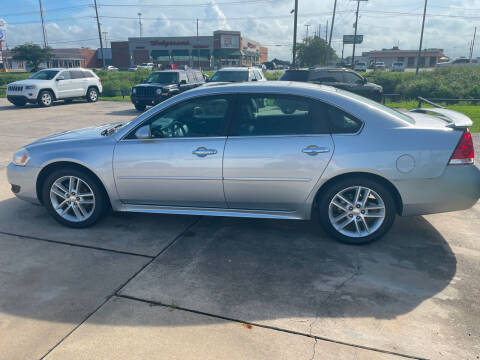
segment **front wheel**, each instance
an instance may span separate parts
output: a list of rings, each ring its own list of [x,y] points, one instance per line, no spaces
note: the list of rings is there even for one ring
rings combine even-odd
[[[58,222],[69,227],[80,228],[91,226],[96,222],[105,214],[108,204],[106,196],[98,180],[94,177],[86,172],[72,168],[67,168],[54,171],[47,178],[43,185],[42,192],[43,203],[52,217]]]
[[[384,235],[392,227],[395,217],[395,203],[389,189],[379,182],[366,178],[358,177],[342,180],[328,187],[320,199],[318,206],[320,221],[327,233],[344,243],[353,244],[364,244],[377,239]]]
[[[52,105],[53,101],[53,97],[51,92],[47,90],[44,90],[40,92],[38,98],[38,104],[43,107],[48,107]]]
[[[146,107],[146,105],[142,104],[141,104],[136,104],[134,105],[136,109],[136,110],[144,112],[142,111],[145,111]]]
[[[97,89],[92,87],[88,89],[86,97],[88,102],[96,102],[98,99],[98,91]]]

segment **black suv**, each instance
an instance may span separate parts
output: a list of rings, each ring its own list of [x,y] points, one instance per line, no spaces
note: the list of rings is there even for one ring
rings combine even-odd
[[[383,93],[383,88],[379,85],[367,82],[367,80],[352,70],[344,68],[312,68],[310,69],[294,69],[288,70],[281,76],[280,80],[287,81],[307,82],[327,85],[349,91],[374,100],[380,102],[382,101]]]
[[[200,70],[189,69],[187,70],[168,70],[155,72],[151,74],[144,84],[137,85],[132,88],[131,95],[131,100],[137,110],[144,111],[147,105],[153,106],[169,98],[182,92],[199,86],[205,83],[203,75]]]

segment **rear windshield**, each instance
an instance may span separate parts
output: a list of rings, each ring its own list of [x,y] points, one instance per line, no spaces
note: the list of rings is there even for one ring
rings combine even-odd
[[[414,119],[403,112],[390,108],[375,101],[350,92],[347,92],[348,96],[356,99],[368,104],[369,105],[377,109],[387,113],[411,124],[415,124],[415,123]]]
[[[287,70],[280,78],[279,80],[286,81],[293,81],[306,82],[308,79],[308,74],[309,74],[308,70]]]
[[[151,74],[147,81],[147,83],[171,84],[175,84],[178,83],[178,73],[176,72],[157,72],[159,73],[155,73]]]
[[[30,76],[30,79],[43,80],[52,80],[59,71],[55,70],[42,70]]]
[[[248,81],[248,71],[218,71],[212,76],[211,81],[214,82],[241,82]]]

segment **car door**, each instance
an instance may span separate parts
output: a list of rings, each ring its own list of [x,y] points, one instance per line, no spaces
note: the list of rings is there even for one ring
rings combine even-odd
[[[343,79],[344,89],[351,92],[356,93],[360,95],[367,95],[367,89],[364,85],[364,81],[363,78],[356,74],[352,72],[343,72]]]
[[[149,125],[151,136],[147,139],[137,139],[134,130],[116,145],[113,160],[114,173],[118,194],[122,202],[134,204],[149,204],[163,206],[217,207],[226,208],[222,180],[222,160],[226,137],[226,129],[233,97],[229,95],[217,95],[188,99],[159,112],[151,117],[140,126]]]
[[[285,211],[293,212],[302,209],[309,194],[322,175],[334,151],[334,146],[329,130],[327,116],[322,110],[321,104],[307,98],[289,95],[259,94],[241,94],[238,100],[234,119],[225,149],[223,165],[224,188],[227,204],[230,208]]]
[[[84,75],[83,71],[79,70],[70,70],[73,86],[74,84],[73,96],[79,97],[80,96],[85,96],[87,91],[88,85],[88,78],[85,78]]]
[[[58,99],[65,98],[73,97],[74,90],[74,86],[75,86],[71,78],[71,76],[70,71],[66,70],[67,71],[62,71],[56,78],[56,96]]]

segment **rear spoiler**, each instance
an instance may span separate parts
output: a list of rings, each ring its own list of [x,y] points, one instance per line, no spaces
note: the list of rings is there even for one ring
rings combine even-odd
[[[461,129],[469,127],[473,125],[472,120],[467,116],[461,113],[449,109],[441,108],[418,108],[416,109],[410,110],[410,112],[427,114],[432,113],[438,116],[444,120],[448,123],[447,127]]]

